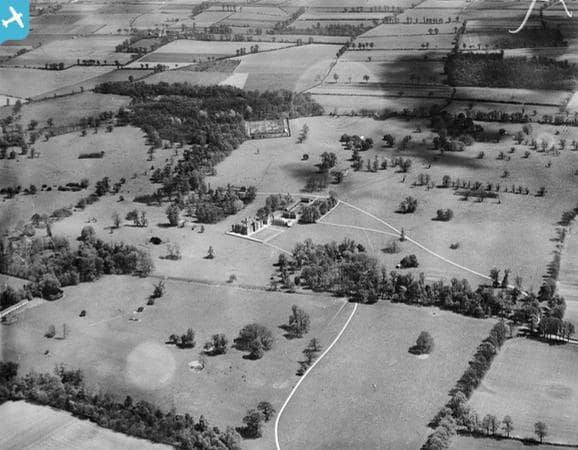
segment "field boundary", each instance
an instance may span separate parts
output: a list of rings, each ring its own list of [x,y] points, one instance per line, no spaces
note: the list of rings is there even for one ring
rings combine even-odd
[[[276,417],[274,429],[276,449],[281,450],[280,443],[279,445],[278,428],[279,422],[283,412],[286,407],[301,384],[313,369],[326,355],[338,341],[348,327],[356,312],[358,307],[358,303],[354,303],[354,307],[352,312],[344,325],[336,337],[328,347],[300,378],[285,401]]]

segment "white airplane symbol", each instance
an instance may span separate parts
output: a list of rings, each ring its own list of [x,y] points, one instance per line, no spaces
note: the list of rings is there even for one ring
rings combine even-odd
[[[22,20],[23,13],[18,13],[11,5],[9,8],[12,15],[12,17],[11,18],[6,20],[2,20],[2,24],[6,29],[10,23],[16,22],[19,26],[20,28],[24,28],[24,24]]]

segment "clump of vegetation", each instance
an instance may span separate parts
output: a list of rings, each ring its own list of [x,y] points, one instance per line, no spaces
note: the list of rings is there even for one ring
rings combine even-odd
[[[227,353],[228,349],[228,340],[224,334],[214,334],[211,339],[204,344],[203,349],[206,354],[213,355],[219,355]]]
[[[188,348],[194,348],[196,344],[195,337],[195,333],[192,328],[188,328],[186,332],[179,337],[178,335],[172,334],[169,336],[168,343],[173,344],[181,348],[187,349]]]
[[[3,387],[0,391],[0,402],[27,400],[37,404],[49,406],[67,411],[82,419],[91,421],[102,427],[155,442],[167,444],[183,450],[191,448],[191,442],[211,442],[211,448],[218,448],[233,450],[240,448],[240,435],[230,426],[224,432],[215,427],[211,427],[202,415],[196,423],[190,415],[186,414],[179,420],[175,420],[174,411],[164,412],[154,405],[143,400],[136,402],[129,395],[120,400],[111,395],[98,395],[86,385],[81,371],[69,369],[61,365],[56,367],[53,374],[32,372],[24,376],[18,376],[18,364],[11,362],[0,362],[0,383]]]
[[[409,196],[401,202],[398,208],[397,212],[404,214],[413,213],[417,208],[417,204],[418,204],[417,200],[413,197]]]
[[[320,218],[328,212],[337,205],[337,200],[335,196],[331,195],[328,198],[318,199],[309,205],[303,207],[300,218],[300,222],[305,224],[314,223]]]
[[[416,255],[412,254],[411,255],[405,256],[400,262],[400,267],[403,268],[415,268],[419,266],[419,264]]]
[[[418,355],[429,354],[433,351],[434,347],[434,340],[430,333],[426,331],[422,331],[418,337],[415,346],[411,347],[410,352]]]
[[[251,359],[259,359],[263,356],[265,351],[271,350],[274,340],[271,330],[260,324],[254,323],[246,326],[241,330],[238,337],[234,341],[236,348],[243,351],[249,351]]]
[[[450,209],[438,209],[436,215],[436,220],[441,221],[450,221],[453,217],[453,211]]]
[[[293,304],[291,313],[288,324],[286,328],[290,334],[291,337],[300,338],[309,331],[310,323],[310,318],[309,314],[302,309],[297,306]]]

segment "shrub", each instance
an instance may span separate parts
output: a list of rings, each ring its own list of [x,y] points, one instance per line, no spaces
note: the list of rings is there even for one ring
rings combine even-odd
[[[428,354],[432,352],[434,347],[434,340],[432,336],[426,331],[422,331],[418,337],[415,346],[411,348],[412,353],[421,354]]]
[[[450,209],[438,209],[437,212],[436,220],[443,221],[450,221],[453,217],[453,211]]]
[[[400,262],[401,269],[402,268],[415,268],[419,266],[419,264],[416,255],[412,254],[412,255],[405,256]]]
[[[414,213],[417,208],[417,199],[414,198],[410,196],[401,202],[398,208],[398,212],[403,213],[401,214]]]
[[[274,340],[271,330],[260,324],[254,323],[246,326],[240,331],[239,335],[234,341],[237,348],[244,351],[250,351],[253,358],[258,359],[263,356],[263,352],[271,349],[273,345]]]
[[[56,334],[55,326],[54,325],[50,325],[47,332],[45,333],[45,337],[48,338],[53,338]]]

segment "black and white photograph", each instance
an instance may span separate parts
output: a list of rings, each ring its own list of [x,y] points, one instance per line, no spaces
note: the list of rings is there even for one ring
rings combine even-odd
[[[578,447],[578,0],[0,0],[0,450],[551,450]]]

